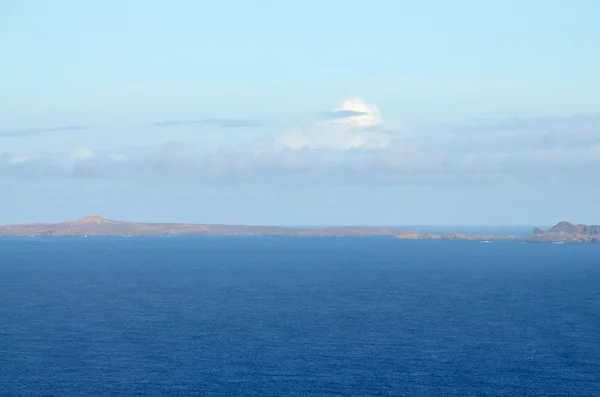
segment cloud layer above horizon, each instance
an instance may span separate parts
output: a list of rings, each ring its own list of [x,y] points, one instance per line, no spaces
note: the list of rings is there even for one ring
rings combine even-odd
[[[0,180],[30,180],[55,178],[128,179],[141,182],[223,184],[284,184],[295,183],[343,185],[408,184],[413,185],[527,183],[559,181],[572,182],[597,180],[600,167],[600,115],[594,114],[563,117],[503,117],[424,128],[410,128],[385,118],[377,106],[357,97],[347,97],[329,111],[322,112],[319,119],[308,125],[294,127],[280,133],[242,145],[221,147],[211,151],[182,142],[167,142],[152,149],[126,154],[117,148],[111,151],[98,151],[88,147],[76,147],[71,153],[34,157],[24,153],[0,153]],[[199,119],[194,121],[161,122],[153,124],[164,128],[198,124],[211,125],[217,128],[261,127],[262,122],[244,119]],[[27,135],[64,131],[65,127],[24,130]],[[20,132],[11,131],[0,135],[17,139]]]

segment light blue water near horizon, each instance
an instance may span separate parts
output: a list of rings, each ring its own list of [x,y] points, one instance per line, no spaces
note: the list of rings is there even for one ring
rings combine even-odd
[[[0,396],[134,396],[222,395],[227,396],[597,396],[600,382],[600,245],[541,245],[510,241],[485,243],[466,241],[401,241],[383,237],[359,238],[213,237],[56,238],[1,238],[0,248]]]

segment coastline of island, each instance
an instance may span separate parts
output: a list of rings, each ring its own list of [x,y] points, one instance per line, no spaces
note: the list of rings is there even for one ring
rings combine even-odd
[[[524,240],[524,237],[511,234],[509,235],[486,235],[466,234],[453,232],[449,232],[442,234],[434,234],[423,232],[402,231],[394,237],[398,239],[405,240],[457,240],[480,241],[509,240]]]
[[[54,223],[34,223],[0,226],[0,237],[53,236],[119,236],[123,237],[144,236],[316,236],[355,237],[378,236],[387,236],[402,240],[458,240],[488,242],[504,240],[510,240],[537,243],[600,243],[600,226],[576,225],[563,221],[546,231],[535,227],[531,236],[475,234],[469,234],[450,232],[439,234],[388,227],[349,226],[304,228],[277,226],[243,225],[128,222],[109,220],[96,214],[73,221]]]

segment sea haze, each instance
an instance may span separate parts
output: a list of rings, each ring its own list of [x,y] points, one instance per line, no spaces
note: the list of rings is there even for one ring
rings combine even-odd
[[[243,396],[597,396],[600,383],[600,245],[548,245],[506,241],[497,242],[396,240],[392,238],[242,237],[200,237],[66,238],[3,238],[0,245],[0,396],[173,396],[192,395]]]

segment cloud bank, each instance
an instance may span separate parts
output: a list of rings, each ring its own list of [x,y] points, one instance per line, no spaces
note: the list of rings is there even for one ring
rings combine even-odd
[[[173,120],[157,122],[150,124],[154,127],[173,127],[199,125],[208,125],[223,128],[243,128],[260,127],[265,125],[264,120],[250,119],[224,118],[206,118],[208,119],[190,120]]]
[[[342,184],[367,185],[396,184],[417,185],[527,183],[591,183],[600,180],[600,115],[578,115],[563,117],[506,116],[436,127],[431,130],[408,134],[398,124],[385,119],[376,106],[356,97],[349,97],[312,124],[294,128],[277,135],[245,145],[223,147],[207,153],[180,142],[167,143],[148,153],[127,156],[118,152],[97,152],[90,148],[77,148],[67,155],[45,158],[37,158],[9,153],[0,154],[0,178],[26,180],[54,178],[118,179],[155,183],[197,183],[214,185],[231,184]]]
[[[70,126],[51,127],[43,128],[37,128],[18,130],[0,132],[0,138],[15,138],[29,136],[37,135],[47,133],[57,132],[76,131],[85,130],[89,128],[81,125],[72,125]]]

